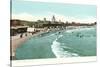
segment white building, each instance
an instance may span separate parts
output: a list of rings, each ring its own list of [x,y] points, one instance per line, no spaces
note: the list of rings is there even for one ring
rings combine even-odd
[[[33,28],[30,27],[28,29],[27,27],[27,32],[35,32],[35,28],[31,27]]]

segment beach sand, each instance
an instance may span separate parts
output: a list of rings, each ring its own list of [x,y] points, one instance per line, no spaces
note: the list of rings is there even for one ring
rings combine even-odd
[[[11,46],[11,57],[10,55],[11,59],[12,60],[17,59],[15,57],[16,53],[16,49],[20,46],[21,46],[21,44],[25,42],[25,41],[31,37],[39,35],[45,32],[42,31],[40,32],[34,33],[32,36],[32,33],[27,33],[27,35],[26,37],[24,32],[22,39],[21,37],[20,39],[20,35],[22,34],[19,34],[15,36],[11,36],[11,40],[10,38],[11,44],[10,43]]]

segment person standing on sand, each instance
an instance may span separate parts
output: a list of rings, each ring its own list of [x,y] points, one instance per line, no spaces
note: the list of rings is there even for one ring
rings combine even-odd
[[[32,32],[32,36],[34,33],[35,32]]]
[[[21,33],[20,38],[24,37],[23,36],[23,33]]]

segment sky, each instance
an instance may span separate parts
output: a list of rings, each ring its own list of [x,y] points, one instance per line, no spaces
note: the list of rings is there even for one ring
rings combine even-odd
[[[65,22],[67,21],[71,22],[73,21],[83,23],[92,23],[96,21],[96,15],[97,11],[95,10],[97,10],[95,5],[89,5],[71,4],[65,3],[67,4],[63,3],[58,3],[42,2],[31,1],[25,0],[12,0],[12,19],[18,19],[32,21],[43,20],[43,18],[46,18],[47,20],[51,20],[52,16],[54,15],[57,21],[61,20],[61,21]]]

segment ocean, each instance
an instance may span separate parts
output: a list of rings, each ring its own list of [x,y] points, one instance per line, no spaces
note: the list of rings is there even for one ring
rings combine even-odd
[[[96,27],[94,26],[90,27],[81,27],[74,29],[67,30],[69,29],[59,31],[57,32],[52,32],[46,33],[33,37],[30,38],[19,47],[17,48],[16,53],[16,60],[31,59],[41,59],[56,58],[60,58],[75,57],[79,57],[92,56],[96,56]]]

